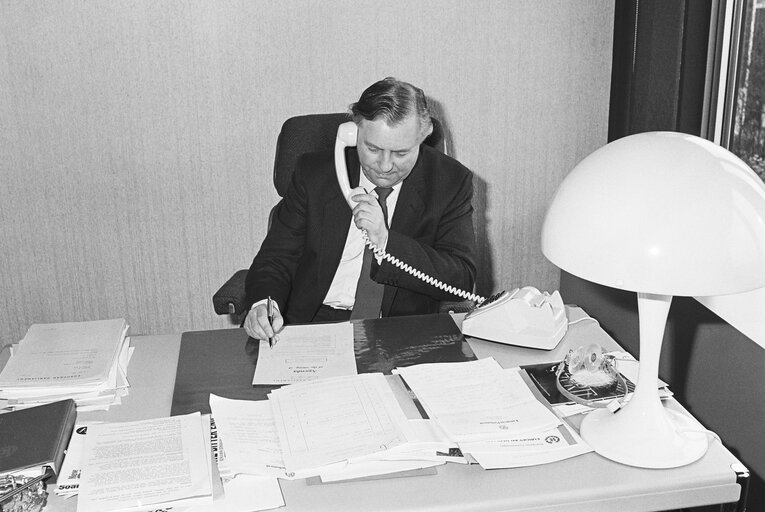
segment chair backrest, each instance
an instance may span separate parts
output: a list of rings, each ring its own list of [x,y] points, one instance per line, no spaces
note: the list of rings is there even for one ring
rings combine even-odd
[[[273,179],[276,190],[280,197],[284,196],[290,183],[297,160],[302,154],[334,148],[337,131],[337,127],[342,123],[351,120],[348,113],[329,113],[327,114],[311,114],[292,117],[286,120],[283,124],[277,140]],[[436,118],[432,118],[433,126],[433,133],[423,142],[445,153],[444,131],[441,124]]]

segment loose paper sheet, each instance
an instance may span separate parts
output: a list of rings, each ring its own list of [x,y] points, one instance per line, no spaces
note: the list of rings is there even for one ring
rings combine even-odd
[[[188,415],[129,422],[93,424],[89,426],[85,442],[84,460],[77,507],[78,512],[105,512],[121,510],[141,510],[161,504],[188,504],[201,499],[212,501],[209,437],[205,440],[202,416],[198,412]]]
[[[223,483],[225,497],[220,500],[216,499],[212,504],[200,504],[186,512],[249,512],[272,509],[285,506],[284,500],[277,478],[269,477],[239,474],[234,478]]]
[[[281,477],[285,477],[285,469],[271,404],[267,399],[258,401],[229,399],[210,394],[210,407],[217,426],[218,433],[225,447],[226,463],[233,475],[242,474]]]
[[[270,348],[267,341],[261,340],[252,385],[278,385],[305,382],[325,378],[357,374],[353,342],[353,328],[350,322],[341,323],[286,326],[279,334],[279,342]]]
[[[504,438],[556,427],[562,421],[536,399],[517,371],[504,370],[492,357],[474,361],[455,363],[434,363],[417,365],[396,370],[417,396],[430,417],[436,419],[448,434],[457,442]]]
[[[460,447],[464,454],[469,454],[485,469],[494,469],[520,467],[549,463],[580,455],[592,451],[591,447],[584,442],[578,434],[565,423],[555,428],[528,435],[487,441],[460,443]]]

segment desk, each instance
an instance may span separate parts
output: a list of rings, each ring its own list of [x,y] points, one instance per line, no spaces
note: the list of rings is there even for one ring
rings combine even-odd
[[[617,464],[592,453],[551,464],[523,468],[486,471],[476,465],[468,466],[449,464],[439,466],[437,475],[418,476],[314,485],[310,485],[304,480],[280,482],[286,504],[283,512],[302,511],[451,511],[618,512],[655,511],[738,501],[741,491],[734,468],[740,462],[719,442],[714,441],[703,458],[687,466],[663,470],[640,469]],[[135,351],[128,373],[132,389],[124,403],[105,413],[82,413],[79,420],[109,419],[120,420],[139,419],[169,415],[175,379],[173,370],[178,357],[181,336],[141,336],[130,339]],[[558,347],[550,351],[518,348],[479,340],[467,340],[478,358],[492,356],[504,367],[559,360],[572,347],[595,341],[611,351],[619,346],[593,321],[584,321],[573,325]],[[51,493],[45,512],[76,511],[75,498],[65,501]],[[670,400],[669,406],[682,409],[676,401]],[[225,330],[220,333],[231,335],[233,330]]]

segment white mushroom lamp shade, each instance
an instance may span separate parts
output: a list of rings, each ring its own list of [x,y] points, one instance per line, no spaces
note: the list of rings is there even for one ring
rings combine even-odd
[[[542,250],[545,256],[560,268],[583,279],[611,287],[637,292],[640,330],[640,368],[635,392],[631,400],[615,414],[604,408],[588,414],[581,424],[581,435],[595,451],[612,460],[639,467],[664,468],[685,465],[702,457],[708,448],[708,437],[692,419],[662,407],[657,388],[659,355],[672,296],[708,296],[745,292],[765,286],[765,184],[742,160],[720,146],[699,137],[672,132],[648,132],[621,138],[595,151],[572,170],[559,187],[549,207],[542,229]]]

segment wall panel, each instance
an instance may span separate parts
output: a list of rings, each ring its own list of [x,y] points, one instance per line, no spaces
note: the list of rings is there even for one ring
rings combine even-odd
[[[390,74],[413,82],[428,92],[445,120],[454,155],[475,171],[477,235],[480,242],[480,294],[529,283],[548,290],[558,287],[558,271],[540,255],[539,234],[544,207],[564,173],[606,140],[614,5],[610,1],[554,2],[486,0],[374,1],[176,1],[88,2],[71,0],[54,2],[0,2],[0,288],[0,345],[19,340],[31,323],[126,316],[134,333],[166,333],[231,325],[212,312],[211,295],[233,271],[248,266],[265,232],[268,211],[277,198],[270,183],[275,139],[282,120],[294,114],[345,110],[371,82]]]

